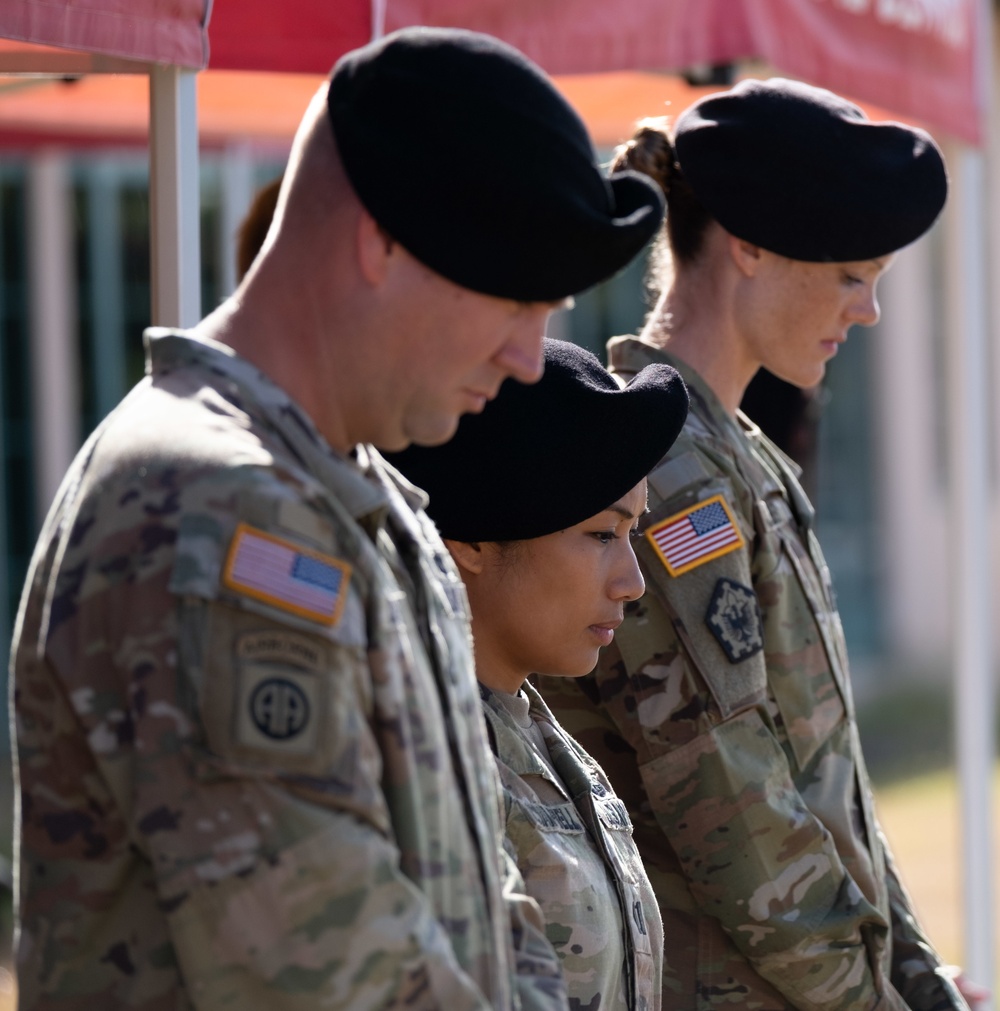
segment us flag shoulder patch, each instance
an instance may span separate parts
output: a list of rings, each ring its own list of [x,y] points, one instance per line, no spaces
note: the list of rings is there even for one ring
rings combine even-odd
[[[301,617],[331,626],[336,624],[341,615],[351,572],[351,565],[332,556],[311,550],[241,522],[237,527],[227,558],[223,574],[223,584],[230,589]]]
[[[645,534],[672,576],[677,576],[744,546],[744,541],[724,496],[720,494],[671,516],[647,529]]]

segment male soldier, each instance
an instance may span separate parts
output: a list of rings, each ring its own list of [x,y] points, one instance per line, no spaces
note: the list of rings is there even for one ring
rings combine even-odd
[[[449,1008],[563,1007],[564,987],[534,908],[501,855],[496,784],[480,717],[462,586],[415,493],[370,448],[445,441],[463,412],[481,410],[507,376],[531,382],[540,374],[542,332],[552,307],[625,264],[659,226],[661,201],[646,182],[628,174],[604,181],[581,122],[533,64],[495,40],[465,32],[414,29],[347,55],[312,102],[297,133],[272,229],[261,255],[235,295],[190,332],[149,331],[147,375],[88,441],[63,484],[37,546],[18,621],[14,651],[20,803],[18,970],[21,1008]]]

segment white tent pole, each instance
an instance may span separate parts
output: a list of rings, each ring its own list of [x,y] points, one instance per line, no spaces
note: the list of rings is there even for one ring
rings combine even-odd
[[[992,988],[995,979],[992,856],[991,772],[995,751],[993,724],[991,569],[988,424],[989,239],[987,229],[987,143],[982,151],[958,145],[951,166],[952,188],[951,207],[947,218],[948,272],[949,447],[952,521],[950,528],[953,560],[954,660],[956,679],[956,742],[962,821],[962,885],[964,924],[964,961],[967,977]],[[980,47],[982,81],[992,81],[991,29],[977,34],[989,41]],[[983,0],[978,8],[981,29],[991,25],[991,7]],[[991,130],[991,116],[984,116],[984,129]]]
[[[75,326],[75,285],[73,257],[71,193],[68,163],[60,151],[42,151],[29,162],[27,221],[31,334],[30,357],[36,515],[39,527],[79,446],[79,404],[80,372]]]
[[[8,525],[9,519],[6,506],[7,498],[7,466],[0,466],[0,641],[6,645],[10,643],[11,630],[9,617],[10,611],[10,560],[6,548],[9,543],[10,529]],[[8,442],[9,434],[5,426],[4,410],[0,409],[0,459],[7,460],[9,451]],[[4,355],[0,354],[0,392],[5,389],[4,373],[5,369]],[[0,286],[0,320],[3,315],[6,286]],[[3,251],[0,247],[0,277],[5,276]],[[0,341],[6,341],[5,329],[0,324]],[[0,191],[0,215],[2,217],[4,197]],[[9,734],[0,737],[0,741],[9,742]],[[0,170],[0,182],[3,182],[3,174]]]
[[[968,977],[987,985],[993,985],[993,946],[991,773],[994,753],[991,654],[993,616],[991,607],[990,550],[989,456],[987,443],[986,238],[982,210],[985,187],[985,157],[980,151],[962,149],[952,167],[954,232],[949,241],[949,257],[953,262],[951,329],[948,338],[950,402],[949,449],[951,471],[954,634],[953,655],[956,678],[956,749],[961,805],[962,839],[962,881],[965,965]]]
[[[195,324],[201,317],[198,140],[196,92],[196,72],[166,64],[150,69],[150,204],[152,263],[152,320],[154,325],[187,327]]]
[[[220,201],[219,256],[222,298],[231,295],[238,283],[236,259],[238,230],[254,198],[254,166],[249,148],[245,143],[226,147],[222,155],[220,169]]]
[[[385,34],[385,25],[388,0],[371,0],[371,16],[372,30],[371,37],[372,41],[379,39]]]
[[[93,379],[96,413],[99,419],[111,411],[126,391],[126,369],[124,351],[124,311],[125,301],[121,249],[122,237],[119,177],[114,156],[101,156],[90,163],[86,178],[86,194],[89,205],[89,225],[86,236],[90,263],[90,281],[92,316],[92,347]]]

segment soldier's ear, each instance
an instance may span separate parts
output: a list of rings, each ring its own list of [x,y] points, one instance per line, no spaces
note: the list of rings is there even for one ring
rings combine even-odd
[[[478,542],[468,542],[449,540],[443,541],[463,576],[468,575],[479,575],[483,570],[485,559],[482,545]]]
[[[362,275],[371,285],[378,286],[383,282],[388,272],[389,264],[395,244],[392,239],[365,209],[361,208],[358,216],[356,237],[358,261]]]
[[[746,277],[753,277],[759,270],[764,251],[761,247],[732,235],[727,235],[729,253],[738,270]]]

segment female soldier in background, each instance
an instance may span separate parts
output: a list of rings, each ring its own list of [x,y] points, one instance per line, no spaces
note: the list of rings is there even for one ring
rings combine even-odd
[[[646,124],[620,152],[616,164],[644,171],[660,183],[668,202],[666,235],[673,272],[639,338],[615,338],[609,345],[611,370],[625,377],[653,363],[673,364],[690,389],[691,409],[683,434],[649,477],[650,508],[637,549],[647,585],[592,676],[578,681],[543,679],[543,692],[557,717],[604,766],[635,821],[635,836],[660,903],[665,929],[664,1009],[729,1007],[823,1011],[960,1008],[965,1004],[918,926],[876,820],[854,718],[844,637],[809,504],[792,463],[737,409],[743,392],[760,365],[801,388],[816,384],[852,324],[873,325],[879,316],[874,288],[895,252],[928,230],[946,200],[946,174],[939,151],[926,133],[896,124],[869,122],[859,108],[824,90],[777,79],[747,82],[698,102],[677,120],[673,143],[664,128]]]
[[[656,901],[633,841],[629,817],[600,768],[562,729],[526,679],[537,670],[569,678],[588,673],[621,621],[624,603],[642,596],[643,582],[629,538],[646,506],[645,475],[681,430],[688,398],[676,371],[664,365],[649,365],[623,391],[591,353],[566,342],[545,340],[543,378],[533,387],[509,382],[481,415],[464,418],[450,444],[432,448],[414,447],[388,458],[415,484],[429,492],[429,509],[462,573],[471,607],[476,666],[486,721],[504,792],[507,841],[531,895],[541,905],[547,934],[561,959],[572,1009],[659,1009],[663,938]]]

